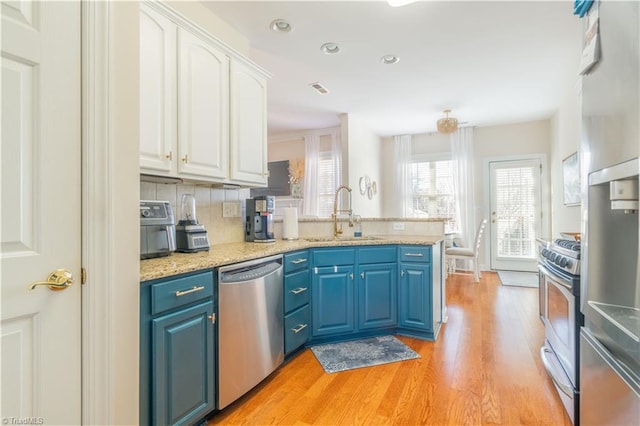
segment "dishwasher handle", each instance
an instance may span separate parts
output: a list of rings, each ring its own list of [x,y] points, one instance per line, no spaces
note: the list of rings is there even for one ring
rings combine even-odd
[[[282,268],[282,264],[278,262],[268,262],[255,265],[247,266],[245,267],[240,264],[237,269],[233,269],[220,273],[220,284],[240,283],[252,281],[260,279],[272,274]]]

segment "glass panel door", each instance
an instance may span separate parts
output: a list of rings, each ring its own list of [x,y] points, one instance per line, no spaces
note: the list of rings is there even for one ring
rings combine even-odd
[[[491,269],[537,272],[537,261],[536,238],[540,234],[541,224],[541,163],[537,158],[532,160],[498,161],[489,163],[490,171],[491,213]]]

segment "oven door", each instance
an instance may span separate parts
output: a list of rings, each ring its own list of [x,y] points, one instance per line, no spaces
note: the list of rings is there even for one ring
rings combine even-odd
[[[575,359],[576,359],[576,329],[575,306],[575,298],[572,292],[572,283],[547,267],[539,265],[540,273],[543,280],[543,285],[545,296],[545,310],[544,321],[546,338],[574,387],[577,383]]]

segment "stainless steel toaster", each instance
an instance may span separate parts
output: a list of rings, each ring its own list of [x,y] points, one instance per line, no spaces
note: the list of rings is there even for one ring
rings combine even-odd
[[[146,259],[167,256],[176,250],[176,238],[175,221],[172,206],[168,201],[161,201],[149,200],[147,201],[140,201],[140,259]]]

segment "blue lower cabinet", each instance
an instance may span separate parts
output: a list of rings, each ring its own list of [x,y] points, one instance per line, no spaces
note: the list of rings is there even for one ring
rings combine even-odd
[[[425,331],[433,331],[432,316],[432,308],[431,291],[432,283],[431,264],[422,265],[417,263],[401,263],[400,268],[398,326]]]
[[[313,324],[312,337],[354,332],[355,328],[354,282],[354,266],[334,266],[332,267],[315,267],[312,272],[312,306]]]
[[[358,296],[359,310],[358,326],[359,330],[365,330],[374,328],[391,327],[397,325],[397,267],[395,263],[393,264],[365,265],[361,265],[359,269]]]
[[[287,355],[306,343],[309,338],[310,332],[310,312],[309,305],[305,304],[304,306],[286,315],[284,320],[285,334],[284,332],[285,355]]]
[[[211,269],[183,275],[141,283],[140,292],[140,425],[195,424],[216,409],[216,384],[215,361],[217,344],[215,318],[216,299],[215,280]]]
[[[212,322],[213,302],[209,301],[195,306],[156,318],[152,320],[152,367],[151,371],[152,391],[151,399],[152,409],[152,425],[191,424],[202,418],[215,409],[215,341],[214,326]]]

